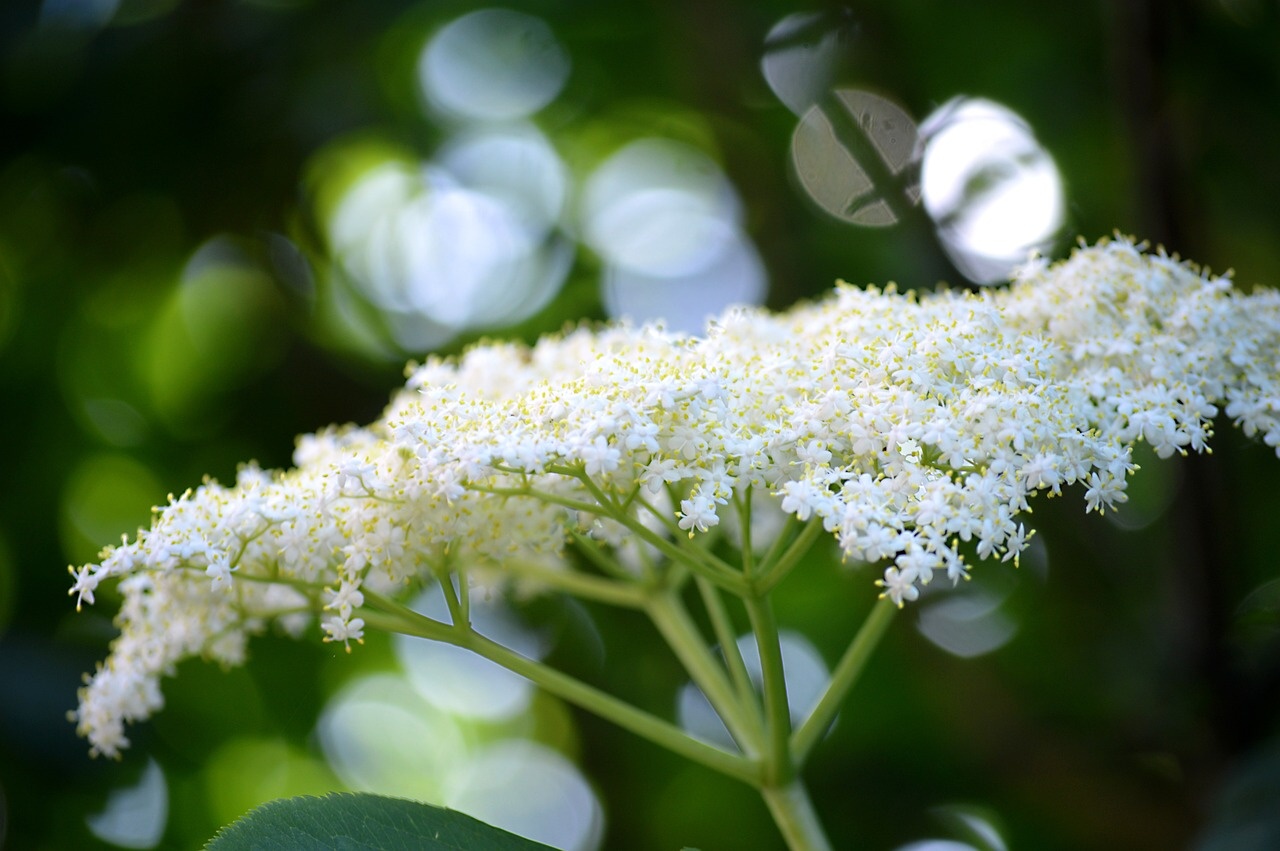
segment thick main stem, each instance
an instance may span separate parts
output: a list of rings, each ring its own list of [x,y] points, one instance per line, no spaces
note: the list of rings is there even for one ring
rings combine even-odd
[[[832,847],[820,823],[807,791],[798,779],[784,786],[766,786],[761,789],[761,793],[778,827],[791,851],[831,851]]]
[[[785,785],[793,779],[796,769],[790,746],[791,725],[789,704],[779,635],[772,607],[767,599],[747,598],[746,603],[761,663],[767,742],[765,754],[766,780],[770,785]]]

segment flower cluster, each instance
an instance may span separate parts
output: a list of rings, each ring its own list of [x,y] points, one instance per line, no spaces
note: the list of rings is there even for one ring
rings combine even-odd
[[[157,510],[152,526],[74,573],[77,602],[91,602],[100,583],[116,578],[123,603],[110,656],[81,690],[75,720],[96,753],[115,755],[128,744],[123,727],[161,707],[158,680],[188,655],[240,664],[247,637],[274,622],[296,632],[317,612],[328,641],[360,641],[365,593],[393,593],[410,583],[457,573],[489,583],[583,569],[564,557],[567,546],[636,547],[630,531],[647,530],[650,541],[679,547],[722,522],[729,505],[772,497],[797,520],[823,526],[851,560],[883,563],[882,593],[901,606],[941,573],[953,582],[968,575],[963,551],[1011,561],[1024,549],[1029,534],[1019,519],[1033,493],[1080,485],[1089,511],[1123,503],[1135,441],[1147,441],[1161,457],[1205,448],[1219,406],[1248,433],[1280,445],[1280,298],[1274,290],[1245,295],[1189,266],[1117,240],[1080,250],[1060,265],[1034,261],[1004,290],[925,295],[840,285],[830,298],[780,314],[734,309],[710,324],[700,339],[672,335],[655,326],[578,330],[531,346],[484,344],[455,360],[435,360],[411,369],[407,385],[371,427],[335,429],[300,439],[292,471],[241,470],[232,488],[210,481]]]

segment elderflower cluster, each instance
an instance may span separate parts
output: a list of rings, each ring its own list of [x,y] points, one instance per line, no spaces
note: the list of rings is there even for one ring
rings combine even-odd
[[[74,719],[96,753],[115,755],[128,744],[123,724],[147,717],[163,703],[158,680],[194,654],[234,666],[244,658],[246,637],[276,623],[300,632],[315,612],[328,641],[360,641],[365,597],[457,571],[500,583],[516,564],[546,571],[577,570],[563,552],[576,537],[623,548],[628,538],[612,513],[624,509],[677,545],[718,525],[734,497],[771,494],[788,515],[824,526],[850,560],[883,563],[882,593],[900,606],[940,574],[953,582],[968,575],[964,553],[1015,560],[1029,537],[1019,518],[1033,493],[1081,485],[1088,511],[1123,503],[1134,442],[1147,441],[1161,457],[1204,449],[1218,410],[1273,446],[1280,444],[1280,298],[1274,290],[1245,295],[1189,266],[1118,240],[1079,250],[1059,265],[1033,261],[1006,290],[924,295],[842,285],[827,299],[779,314],[735,309],[709,325],[704,338],[679,337],[652,326],[579,330],[529,346],[492,343],[412,369],[407,385],[371,427],[333,429],[299,440],[294,469],[274,473],[246,466],[230,488],[211,481],[157,509],[152,526],[74,573],[77,601],[91,603],[101,582],[116,578],[123,601],[109,657],[82,689]]]

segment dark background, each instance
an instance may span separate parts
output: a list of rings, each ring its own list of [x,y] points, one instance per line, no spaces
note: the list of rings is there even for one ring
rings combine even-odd
[[[171,806],[162,848],[197,848],[219,825],[207,762],[227,738],[248,733],[315,755],[311,729],[327,694],[355,668],[386,663],[379,641],[349,657],[324,645],[263,638],[248,669],[228,674],[193,663],[165,686],[170,707],[134,732],[135,746],[120,764],[90,759],[65,718],[81,675],[105,654],[110,605],[76,615],[64,566],[93,559],[97,547],[147,522],[149,507],[211,475],[226,481],[244,459],[286,467],[295,435],[332,423],[376,418],[412,353],[348,339],[324,319],[325,247],[318,231],[314,176],[334,142],[363,135],[428,158],[445,132],[419,108],[405,60],[434,29],[476,5],[375,0],[125,0],[101,27],[50,23],[49,5],[9,1],[0,6],[0,440],[5,450],[0,532],[0,845],[17,849],[96,848],[84,822],[152,756],[167,774]],[[1159,462],[1147,456],[1134,484],[1131,529],[1083,512],[1080,492],[1035,506],[1042,568],[1022,568],[1002,609],[1018,629],[1009,643],[975,660],[955,658],[921,637],[910,610],[896,623],[806,778],[837,847],[889,848],[933,836],[975,841],[958,826],[955,807],[970,807],[999,828],[1010,849],[1280,848],[1277,636],[1276,457],[1222,421],[1212,457]],[[1280,283],[1280,4],[1258,0],[1030,4],[917,2],[835,5],[666,0],[648,3],[510,3],[547,21],[574,63],[566,90],[535,120],[576,171],[626,137],[683,134],[717,159],[745,203],[744,226],[768,268],[771,307],[822,294],[836,278],[922,287],[959,279],[927,227],[857,228],[827,217],[808,201],[786,165],[795,118],[773,95],[759,70],[766,32],[787,13],[820,10],[843,35],[837,83],[886,94],[918,118],[958,94],[987,97],[1021,114],[1063,174],[1068,213],[1056,254],[1076,240],[1127,232],[1234,275],[1242,287]],[[607,812],[606,848],[780,848],[780,841],[752,793],[579,714],[576,751]],[[831,664],[873,599],[872,572],[843,570],[821,554],[782,589],[782,620],[802,624]],[[596,617],[608,656],[601,671],[567,637],[556,661],[666,712],[678,680],[673,669],[631,658],[630,624]],[[173,305],[184,265],[213,238],[238,251],[237,302],[211,302],[209,339],[188,339]],[[597,260],[583,247],[557,300],[517,328],[490,331],[530,338],[579,318],[601,318]]]

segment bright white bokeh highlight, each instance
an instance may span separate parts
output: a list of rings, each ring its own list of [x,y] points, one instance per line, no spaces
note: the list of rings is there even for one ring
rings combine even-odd
[[[434,158],[435,162],[462,185],[485,194],[503,204],[520,225],[532,234],[543,236],[560,222],[570,185],[568,172],[559,155],[543,133],[530,124],[515,124],[497,128],[463,131],[447,141]]]
[[[508,719],[528,711],[534,688],[529,681],[465,649],[416,637],[397,634],[394,638],[396,655],[416,691],[435,708],[453,715],[495,721]],[[525,627],[501,598],[477,595],[470,600],[471,624],[477,632],[527,658],[540,660],[546,651],[546,643],[542,636]],[[436,584],[413,601],[412,608],[438,621],[450,623],[451,619],[440,588]]]
[[[363,677],[350,683],[329,700],[318,723],[318,737],[328,763],[340,779],[351,789],[433,802],[441,801],[449,769],[466,758],[468,750],[461,722],[427,703],[405,677],[390,672]]]
[[[583,776],[572,763],[550,748],[529,740],[513,739],[498,742],[479,751],[453,773],[443,804],[511,832],[566,851],[588,851],[598,848],[603,837],[604,819],[602,808]]]
[[[704,329],[706,319],[733,304],[758,304],[764,299],[767,276],[757,251],[741,228],[742,206],[734,188],[711,157],[692,147],[669,139],[645,138],[628,144],[604,161],[587,179],[578,208],[582,238],[603,260],[602,297],[609,316],[637,321],[663,320],[669,329],[697,334]]]
[[[914,841],[897,847],[894,851],[1007,851],[1008,845],[989,815],[970,805],[950,804],[932,808],[931,814],[935,820],[948,826],[952,834],[966,837],[969,842],[952,839],[934,838]]]
[[[318,738],[333,772],[352,789],[420,800],[455,809],[509,831],[567,851],[593,851],[603,837],[603,809],[576,765],[554,750],[523,736],[529,727],[533,686],[526,680],[464,649],[411,636],[395,635],[394,650],[403,672],[373,674],[354,680],[330,699],[318,724]],[[548,649],[545,637],[523,625],[500,597],[473,593],[469,603],[470,621],[477,632],[531,659],[540,659]],[[441,589],[435,584],[410,603],[417,612],[444,623],[452,622]]]
[[[538,17],[508,9],[490,8],[467,13],[444,26],[429,39],[418,60],[418,81],[431,108],[443,116],[466,121],[509,121],[530,116],[552,102],[564,87],[570,71],[570,59],[549,26]]]
[[[1028,124],[1009,108],[986,99],[956,98],[936,110],[919,128],[922,141],[921,188],[924,207],[936,224],[941,243],[958,269],[974,283],[987,284],[1006,280],[1011,269],[1025,261],[1030,253],[1048,250],[1064,221],[1064,190],[1061,176],[1050,154],[1039,144]]]
[[[599,846],[603,832],[603,809],[575,764],[545,745],[523,738],[491,738],[462,716],[441,710],[426,699],[407,677],[383,672],[355,680],[331,698],[320,719],[318,737],[327,760],[337,776],[351,789],[417,800],[456,809],[501,828],[566,851],[591,851]],[[485,713],[473,705],[466,714],[474,718]],[[441,678],[456,674],[456,669],[438,672]]]
[[[739,223],[742,207],[734,189],[713,159],[690,145],[662,138],[644,138],[624,146],[597,167],[584,186],[581,207],[584,240],[607,261],[656,275],[677,274],[699,268],[715,252],[720,222]]]
[[[134,849],[149,849],[159,844],[167,823],[169,803],[167,783],[163,770],[154,759],[149,759],[138,782],[130,787],[113,790],[109,795],[104,809],[99,813],[87,816],[85,820],[90,831],[98,838],[119,847]]]
[[[445,145],[438,160],[419,167],[390,160],[369,170],[349,188],[327,222],[332,251],[353,287],[381,313],[396,343],[409,351],[441,346],[462,332],[505,326],[527,318],[547,304],[560,289],[573,262],[573,245],[556,230],[568,189],[567,173],[555,151],[535,129],[523,127],[463,134]]]

